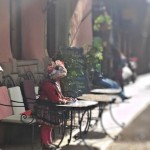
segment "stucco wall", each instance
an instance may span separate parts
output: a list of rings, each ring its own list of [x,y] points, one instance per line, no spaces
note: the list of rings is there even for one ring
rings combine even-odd
[[[45,12],[47,6],[46,4],[47,0],[21,0],[20,3],[21,9],[20,7],[21,13],[21,48],[18,50],[21,56],[21,59],[38,59],[42,60],[45,56],[45,32],[46,10]],[[91,8],[92,4],[91,5],[92,0],[73,0],[67,5],[68,9],[66,10],[64,15],[67,15],[68,20],[66,20],[67,24],[65,32],[66,32],[66,34],[62,34],[61,40],[67,40],[66,37],[68,37],[69,31],[68,31],[70,28],[70,41],[71,45],[68,46],[73,46],[80,47],[86,44],[87,45],[91,45],[92,41],[92,31],[91,12],[90,12]],[[11,50],[10,41],[10,1],[8,0],[0,0],[0,18],[1,22],[0,29],[0,62],[9,62],[9,58],[13,58]],[[62,27],[60,21],[59,30],[62,30]],[[59,45],[62,43],[57,39],[59,43],[55,42]],[[70,23],[70,19],[71,17],[71,21]]]
[[[78,2],[76,6],[74,14],[72,15],[70,27],[70,42],[71,46],[81,47],[86,44],[87,45],[91,45],[92,43],[92,11],[91,13],[92,5],[92,1],[90,0],[78,0]]]
[[[13,57],[12,56],[10,45],[10,21],[9,6],[9,0],[0,0],[0,62],[6,62],[10,60],[8,59]]]
[[[46,1],[36,0],[23,0],[21,6],[21,14],[22,34],[22,58],[25,59],[41,59],[45,56],[44,35],[44,34],[45,12],[44,10],[46,6]]]

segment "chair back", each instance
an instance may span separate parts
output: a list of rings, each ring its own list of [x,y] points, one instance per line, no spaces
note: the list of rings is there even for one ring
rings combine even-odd
[[[10,75],[5,75],[7,76],[3,76],[2,86],[3,84],[3,86],[7,86],[7,88],[12,87],[16,86],[15,85],[15,83],[13,79]]]
[[[34,82],[31,80],[23,80],[20,85],[23,97],[23,99],[25,106],[26,110],[30,110],[28,109],[33,110],[34,110],[34,106],[36,101],[36,95],[35,91]]]

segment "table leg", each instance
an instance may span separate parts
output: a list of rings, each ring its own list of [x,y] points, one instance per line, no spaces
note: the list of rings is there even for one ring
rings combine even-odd
[[[113,120],[119,127],[124,128],[125,124],[124,123],[120,124],[115,118],[112,111],[112,104],[109,104],[109,110],[111,117]]]
[[[71,109],[70,114],[71,119],[70,128],[70,135],[68,141],[68,146],[70,144],[72,137],[72,131],[73,127],[72,129],[73,125],[73,113]]]
[[[81,140],[84,141],[84,139],[82,135],[83,133],[87,133],[90,125],[91,117],[91,110],[84,110],[84,111],[80,111],[80,113],[83,112],[82,113],[81,117],[78,117],[79,121],[79,135],[77,135],[76,134],[75,139],[79,138],[83,139]],[[70,133],[68,141],[68,144],[70,144],[72,137],[73,123],[73,112],[71,109],[70,114],[71,121],[70,126]],[[87,117],[86,124],[83,126],[85,127],[83,131],[82,130],[83,124],[83,120],[86,113],[87,111]]]
[[[87,121],[86,126],[85,124],[85,128],[83,132],[83,133],[87,133],[90,125],[91,117],[91,110],[84,110],[84,112],[82,114],[79,125],[80,125],[80,137],[82,140],[82,141],[88,150],[91,150],[90,145],[89,147],[87,143],[86,143],[82,134],[82,124],[84,116],[86,113],[87,112],[88,112]],[[90,111],[90,112],[89,113],[89,111]]]
[[[117,136],[113,137],[108,133],[104,126],[102,116],[103,118],[103,113],[105,109],[106,105],[101,106],[103,105],[99,105],[100,109],[99,116],[100,122],[102,129],[107,136],[114,140],[116,140],[118,137]],[[102,107],[103,107],[103,108],[102,109]]]
[[[60,127],[62,131],[59,132],[62,132],[62,136],[60,140],[57,145],[54,145],[58,148],[59,148],[65,136],[66,130],[66,124],[67,120],[65,114],[63,114],[63,118],[61,127]]]
[[[88,114],[87,118],[88,116],[87,120],[88,118],[87,122],[86,127],[84,132],[87,133],[89,129],[89,127],[92,125],[90,124],[91,122],[92,113],[91,108],[88,112]]]
[[[88,113],[87,116],[87,120],[84,131],[83,132],[83,133],[87,133],[90,125],[90,115],[91,115],[88,110],[85,110],[82,114],[81,118],[79,122],[80,128],[79,126],[80,130],[80,136],[82,133],[82,126],[83,118],[86,112]]]

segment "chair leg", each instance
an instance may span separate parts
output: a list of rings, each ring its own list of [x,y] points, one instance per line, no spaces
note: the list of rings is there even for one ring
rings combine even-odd
[[[32,124],[31,126],[32,130],[31,128],[32,131],[31,140],[31,150],[33,150],[33,146],[34,138],[34,124]]]

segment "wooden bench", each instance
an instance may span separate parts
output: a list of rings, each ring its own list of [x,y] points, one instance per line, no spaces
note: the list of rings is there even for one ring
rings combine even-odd
[[[25,110],[25,106],[24,104],[21,90],[19,86],[15,86],[15,85],[11,77],[12,76],[5,76],[3,80],[2,86],[0,88],[0,113],[1,111],[0,118],[0,123],[4,123],[6,127],[9,123],[10,124],[16,125],[14,124],[23,125],[30,125],[31,127],[32,132],[31,139],[31,149],[33,149],[33,142],[34,134],[33,136],[34,127],[36,123],[35,119],[30,116],[30,111]],[[26,116],[24,115],[25,113],[26,115]]]
[[[7,125],[9,123],[14,124],[18,124],[23,125],[21,124],[31,125],[33,131],[34,126],[35,122],[34,118],[30,117],[31,116],[26,116],[26,118],[22,117],[22,113],[26,112],[25,111],[25,109],[21,93],[20,88],[18,87],[9,88],[9,90],[6,86],[2,86],[1,88],[0,86],[0,113],[1,111],[0,119],[0,123],[5,123]],[[32,134],[31,139],[31,149],[33,149],[33,134]],[[14,100],[10,99],[12,98],[16,98]],[[33,133],[34,132],[30,132],[32,133]]]

